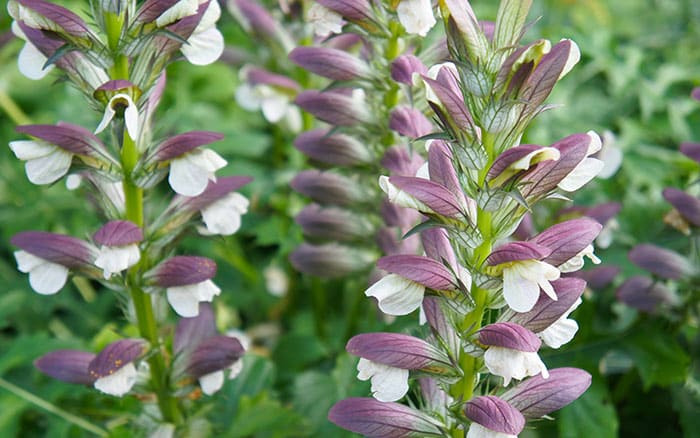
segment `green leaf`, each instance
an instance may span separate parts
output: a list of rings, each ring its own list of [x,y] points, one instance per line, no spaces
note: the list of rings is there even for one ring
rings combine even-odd
[[[629,337],[623,348],[633,357],[642,379],[645,390],[654,385],[666,386],[671,384],[685,381],[690,359],[685,351],[672,336],[663,331],[663,327],[657,326],[643,327],[634,335]]]
[[[559,412],[558,416],[560,420],[558,423],[560,438],[616,438],[618,434],[619,422],[606,387],[599,378],[594,377],[593,384],[579,399]],[[553,415],[557,416],[556,411]]]
[[[267,393],[261,393],[254,397],[243,397],[240,402],[240,408],[236,416],[231,423],[227,433],[223,435],[231,438],[246,437],[258,437],[281,438],[306,436],[307,428],[302,417],[281,405],[278,401],[270,399]]]

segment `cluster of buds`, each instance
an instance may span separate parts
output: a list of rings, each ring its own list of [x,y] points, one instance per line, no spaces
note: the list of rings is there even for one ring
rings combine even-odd
[[[565,368],[548,370],[538,353],[542,347],[558,348],[571,340],[579,327],[570,315],[580,303],[587,282],[574,276],[587,259],[599,264],[592,245],[604,226],[588,216],[560,222],[538,233],[515,233],[535,203],[550,199],[567,200],[561,192],[574,192],[593,179],[605,164],[594,156],[603,147],[600,137],[593,132],[570,135],[548,146],[520,143],[525,129],[535,116],[549,108],[544,102],[555,85],[579,59],[578,47],[568,39],[553,45],[546,39],[520,45],[531,1],[501,0],[495,23],[479,22],[467,0],[447,0],[439,2],[452,61],[429,69],[422,77],[427,85],[427,100],[442,130],[427,144],[427,164],[413,175],[383,175],[378,182],[392,204],[419,212],[424,220],[413,232],[420,235],[425,255],[397,254],[381,257],[376,266],[389,273],[364,292],[377,299],[380,310],[390,315],[406,315],[419,309],[421,322],[428,324],[421,336],[387,333],[368,333],[352,337],[345,348],[359,358],[358,378],[371,381],[372,398],[343,399],[332,408],[328,418],[343,428],[372,437],[397,436],[465,436],[469,437],[518,436],[530,419],[540,418],[578,398],[590,386],[591,376],[583,370]],[[415,391],[408,396],[412,378],[418,379]],[[396,403],[407,396],[411,407]]]
[[[223,370],[238,365],[244,349],[238,339],[217,335],[209,302],[222,292],[213,281],[217,263],[205,257],[175,255],[177,238],[194,226],[204,235],[230,235],[236,232],[248,207],[247,199],[235,191],[251,180],[245,176],[217,177],[215,172],[228,164],[220,155],[205,146],[224,138],[216,132],[194,131],[159,139],[152,139],[152,119],[165,87],[165,65],[183,55],[192,64],[205,65],[215,61],[222,54],[224,41],[216,26],[220,13],[218,1],[111,1],[91,2],[90,26],[72,11],[44,0],[13,0],[7,3],[15,34],[27,42],[19,55],[19,71],[37,80],[56,67],[88,98],[88,105],[104,115],[93,131],[63,121],[53,125],[24,125],[16,130],[32,138],[10,142],[10,148],[25,165],[27,176],[34,184],[51,184],[65,177],[69,189],[82,185],[107,221],[87,239],[40,231],[23,231],[12,238],[19,271],[28,273],[31,287],[40,294],[56,294],[73,274],[102,283],[120,297],[116,302],[126,303],[127,317],[138,328],[141,339],[123,339],[108,345],[98,354],[69,350],[52,352],[36,361],[36,366],[48,375],[67,382],[90,385],[110,395],[138,394],[158,402],[161,416],[157,420],[172,430],[183,425],[182,405],[179,400],[191,395],[185,383],[198,380],[205,395],[214,393],[223,383]],[[166,308],[166,301],[180,318],[173,342],[163,338],[164,312],[154,312],[154,308]],[[154,189],[166,176],[174,194],[163,210],[162,189]]]
[[[658,314],[675,308],[683,308],[685,302],[692,302],[696,299],[686,292],[695,290],[695,286],[685,287],[680,286],[685,284],[696,285],[700,274],[695,256],[691,251],[689,258],[669,248],[646,243],[635,246],[628,254],[628,258],[636,265],[652,275],[636,275],[629,278],[617,289],[617,298],[622,302],[642,312]],[[663,198],[674,208],[663,217],[665,222],[688,237],[696,236],[700,225],[700,198],[690,193],[692,187],[685,191],[672,187],[663,189]],[[681,143],[680,150],[685,156],[700,164],[700,143]],[[700,88],[695,88],[690,95],[693,99],[700,100]]]
[[[307,240],[290,255],[291,262],[300,271],[323,277],[338,277],[367,270],[379,254],[417,254],[420,246],[418,235],[402,239],[419,221],[420,214],[388,201],[375,182],[380,175],[387,172],[396,177],[414,177],[426,160],[413,146],[417,139],[432,133],[435,129],[426,114],[429,109],[425,98],[429,91],[421,76],[428,73],[427,65],[443,60],[447,54],[443,37],[437,44],[429,45],[422,39],[436,23],[429,1],[406,1],[392,3],[324,1],[315,2],[308,12],[317,41],[314,45],[297,47],[289,53],[289,59],[295,64],[327,81],[321,89],[307,89],[296,94],[295,104],[322,123],[322,127],[314,129],[309,124],[295,139],[294,146],[306,155],[318,169],[300,172],[291,183],[293,189],[314,201],[295,217]]]

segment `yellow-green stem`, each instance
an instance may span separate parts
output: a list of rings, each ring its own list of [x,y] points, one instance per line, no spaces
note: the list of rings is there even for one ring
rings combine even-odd
[[[15,102],[6,92],[0,85],[0,107],[10,118],[14,124],[19,125],[24,125],[32,123],[29,118]]]

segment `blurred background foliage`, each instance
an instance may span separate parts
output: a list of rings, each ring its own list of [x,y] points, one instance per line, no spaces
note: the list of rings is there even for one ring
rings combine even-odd
[[[689,98],[690,89],[700,84],[700,3],[694,0],[535,0],[529,38],[573,38],[582,50],[582,61],[554,91],[549,101],[563,106],[540,116],[527,134],[527,142],[547,144],[573,132],[611,130],[624,154],[622,166],[610,180],[595,180],[575,198],[575,204],[587,206],[614,201],[622,205],[612,246],[597,253],[604,263],[618,266],[622,273],[605,289],[587,292],[585,303],[573,314],[581,328],[573,343],[543,356],[548,366],[579,366],[594,374],[593,385],[581,400],[520,435],[536,437],[697,436],[700,426],[700,350],[697,318],[642,314],[615,301],[615,289],[626,277],[642,272],[628,261],[626,254],[636,243],[651,242],[687,253],[689,238],[663,223],[663,216],[670,208],[660,195],[664,187],[686,188],[699,177],[697,164],[678,153],[678,143],[700,139],[700,104]],[[202,68],[179,62],[168,69],[168,87],[159,111],[161,136],[197,129],[220,131],[227,138],[214,146],[230,163],[225,173],[254,176],[254,182],[242,190],[252,203],[239,234],[211,241],[189,236],[183,243],[183,251],[210,256],[220,265],[215,281],[224,290],[216,305],[220,328],[244,330],[255,341],[241,376],[231,381],[208,403],[217,436],[244,437],[347,436],[325,419],[328,408],[340,398],[368,395],[368,386],[355,378],[356,359],[344,353],[344,344],[351,334],[370,331],[406,331],[415,326],[414,316],[382,321],[370,300],[363,297],[364,279],[325,281],[299,275],[290,268],[286,256],[302,240],[293,218],[306,202],[287,185],[296,172],[305,167],[304,158],[291,146],[292,135],[239,108],[232,97],[239,82],[238,68],[264,49],[225,12],[219,25],[230,48],[221,62]],[[0,437],[61,437],[92,436],[70,414],[90,420],[110,431],[111,436],[131,436],[135,400],[104,397],[90,390],[53,381],[34,370],[32,361],[45,352],[60,348],[98,349],[127,327],[112,293],[79,279],[51,298],[31,293],[26,276],[16,271],[9,238],[20,230],[45,230],[85,237],[97,229],[99,220],[81,193],[68,191],[62,183],[42,188],[28,183],[22,165],[6,147],[0,155],[0,276],[3,282],[0,303]],[[2,12],[0,22],[0,144],[19,138],[13,126],[24,123],[54,123],[59,120],[96,127],[99,115],[86,110],[79,92],[50,76],[41,82],[30,81],[19,74],[15,61],[22,42],[11,37],[9,16]],[[537,214],[538,229],[555,222],[562,203],[551,203],[551,210]],[[494,18],[497,2],[473,0],[479,18]],[[79,10],[87,8],[82,0],[57,2]],[[287,293],[279,297],[271,293],[283,286]]]

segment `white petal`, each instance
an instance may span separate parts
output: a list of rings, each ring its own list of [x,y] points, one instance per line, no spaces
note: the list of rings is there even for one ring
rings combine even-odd
[[[224,39],[222,34],[218,31],[216,27],[212,27],[202,32],[194,33],[187,41],[187,43],[182,45],[180,49],[189,62],[195,65],[207,65],[213,63],[222,55],[224,48]],[[216,4],[213,0],[210,4]]]
[[[27,273],[38,266],[49,261],[38,257],[32,254],[22,250],[14,251],[14,255],[17,262],[17,268],[20,272]]]
[[[186,317],[193,317],[199,315],[199,302],[211,302],[214,296],[219,295],[221,290],[210,280],[191,285],[170,287],[166,291],[168,301],[176,312],[181,316]]]
[[[261,97],[256,91],[254,87],[246,83],[243,83],[236,88],[235,95],[235,99],[238,104],[244,109],[250,111],[257,111],[261,106]]]
[[[28,160],[25,165],[25,171],[30,182],[34,184],[40,185],[53,183],[68,173],[71,165],[73,154],[56,147],[54,151],[49,155],[42,157]]]
[[[196,14],[198,9],[199,4],[198,0],[180,0],[160,15],[155,22],[158,27],[163,27],[176,21],[182,18]]]
[[[249,201],[242,195],[238,193],[231,193],[201,210],[202,218],[209,233],[221,235],[232,235],[240,228],[241,222],[241,215],[247,212]]]
[[[605,131],[603,134],[603,139],[602,141],[603,145],[598,157],[604,164],[603,168],[598,175],[599,178],[606,179],[610,178],[617,172],[621,165],[623,160],[623,152],[617,144],[616,139],[613,133],[609,131]]]
[[[125,125],[129,136],[132,140],[136,140],[138,135],[139,122],[138,117],[138,110],[136,105],[129,99],[129,104],[125,110],[124,115]]]
[[[564,76],[579,62],[580,58],[580,50],[577,44],[573,40],[569,40],[571,43],[571,48],[565,65],[562,71],[559,76],[559,80]]]
[[[116,112],[112,109],[111,105],[107,104],[105,108],[105,112],[103,117],[101,121],[95,131],[95,134],[102,132],[108,125],[114,117]]]
[[[301,113],[297,107],[290,106],[287,111],[285,115],[284,122],[286,127],[290,132],[294,133],[298,133],[303,129]]]
[[[9,142],[9,146],[15,155],[17,159],[25,161],[27,160],[39,158],[47,156],[53,153],[58,148],[55,146],[41,141],[25,140],[19,140],[15,141]]]
[[[577,190],[590,181],[603,169],[604,163],[598,159],[592,158],[585,158],[561,181],[559,182],[558,187],[563,190],[568,192],[572,192]]]
[[[44,67],[48,59],[31,43],[27,41],[21,50],[18,56],[18,67],[20,72],[29,79],[36,80],[42,79],[44,77],[54,68],[53,64],[45,68]]]
[[[587,134],[591,140],[588,147],[587,152],[587,156],[590,156],[600,151],[602,147],[602,139],[595,131],[591,130],[587,132]]]
[[[572,340],[578,329],[578,325],[576,321],[571,319],[560,319],[550,326],[538,334],[538,335],[547,346],[557,349],[558,348]]]
[[[175,426],[169,423],[164,423],[159,425],[157,429],[149,435],[149,438],[174,438]]]
[[[380,401],[385,402],[396,401],[403,397],[408,391],[408,381],[409,371],[370,361],[361,357],[357,367],[358,371],[358,379],[363,380],[371,379],[371,390],[374,398]]]
[[[209,374],[207,374],[199,378],[199,383],[203,393],[207,395],[212,395],[221,389],[223,385],[224,381],[224,372],[220,370]]]
[[[342,32],[342,28],[345,23],[342,16],[318,3],[314,3],[308,10],[307,15],[307,22],[311,24],[316,35],[321,37],[325,37],[332,33],[338,34]]]
[[[503,386],[507,386],[513,378],[519,380],[531,376],[542,373],[543,377],[548,378],[548,371],[536,352],[523,352],[516,350],[500,347],[492,347],[488,348],[484,354],[484,362],[491,373],[505,378]]]
[[[466,438],[517,438],[517,435],[513,435],[494,431],[483,426],[475,422],[473,422],[469,427],[468,434],[467,432]]]
[[[430,0],[401,0],[396,10],[400,22],[409,34],[417,34],[421,36],[426,36],[428,32],[436,23],[433,13]]]
[[[503,293],[505,301],[511,309],[517,312],[527,312],[533,308],[539,297],[539,289],[538,283],[522,276],[516,264],[515,266],[503,268]]]
[[[70,174],[66,179],[65,184],[67,189],[72,191],[78,189],[82,181],[82,177],[80,175],[76,174]]]
[[[233,379],[237,377],[241,372],[243,369],[243,365],[244,367],[243,361],[240,359],[236,361],[229,367],[229,379]]]
[[[221,15],[221,9],[218,1],[210,1],[207,9],[200,20],[195,29],[194,33],[198,33],[203,32],[215,26]],[[203,4],[203,0],[199,2]]]
[[[97,379],[94,384],[95,388],[104,393],[120,397],[129,392],[135,383],[137,374],[136,368],[132,362],[130,362],[112,374],[108,376]]]
[[[265,118],[271,123],[275,123],[281,120],[286,114],[289,108],[289,98],[283,94],[277,93],[266,96],[262,101],[262,111]]]
[[[121,272],[136,264],[140,259],[140,252],[137,244],[116,247],[102,246],[94,263],[98,267],[103,269],[103,274],[105,279],[109,279],[112,274]]]
[[[195,150],[172,160],[170,164],[169,182],[174,191],[185,196],[196,196],[202,193],[206,187],[210,179],[215,179],[214,174],[216,169],[226,166],[226,161],[217,154],[209,149]]]
[[[423,299],[425,287],[420,284],[404,278],[395,274],[389,274],[378,281],[365,291],[365,295],[377,298],[379,307],[385,314],[398,316],[408,314],[420,307]]]
[[[196,295],[188,289],[188,286],[180,286],[178,287],[173,287],[167,288],[166,292],[168,301],[177,314],[183,317],[196,317],[199,313],[199,301]]]
[[[263,274],[267,291],[272,295],[278,297],[282,297],[286,295],[289,286],[289,282],[286,274],[284,270],[277,266],[271,265],[264,269]]]

